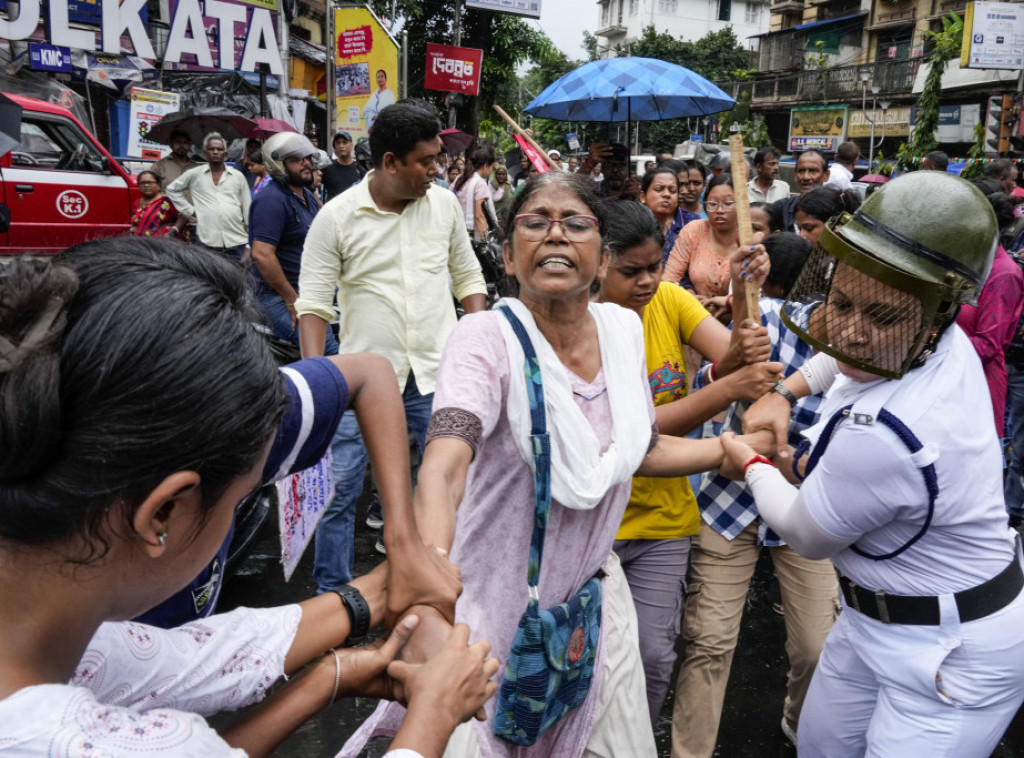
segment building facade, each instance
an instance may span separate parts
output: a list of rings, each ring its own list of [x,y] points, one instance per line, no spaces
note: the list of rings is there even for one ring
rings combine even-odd
[[[758,70],[751,80],[722,84],[734,97],[749,91],[753,112],[766,120],[774,144],[787,153],[814,148],[830,152],[845,138],[859,143],[863,156],[895,156],[900,144],[907,141],[916,118],[916,102],[923,89],[931,48],[928,32],[942,30],[942,18],[952,11],[964,17],[967,0],[771,0],[770,29],[760,35]],[[964,156],[974,141],[974,125],[985,120],[989,96],[1015,91],[1017,71],[961,70],[956,59],[949,63],[942,81],[943,92],[938,141],[951,156]]]
[[[674,37],[688,41],[694,41],[730,25],[740,42],[752,46],[756,44],[754,37],[769,30],[769,0],[598,0],[599,15],[597,35],[601,57],[616,57],[616,48],[627,49],[630,44],[641,37],[645,28],[653,25],[658,32],[666,32]]]

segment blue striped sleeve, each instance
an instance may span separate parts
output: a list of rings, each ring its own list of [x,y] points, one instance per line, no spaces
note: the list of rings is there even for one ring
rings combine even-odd
[[[263,484],[275,482],[295,472],[304,470],[316,463],[325,455],[342,416],[348,405],[349,393],[348,386],[341,371],[327,358],[317,357],[296,362],[281,369],[285,382],[289,406],[280,425],[263,473]]]

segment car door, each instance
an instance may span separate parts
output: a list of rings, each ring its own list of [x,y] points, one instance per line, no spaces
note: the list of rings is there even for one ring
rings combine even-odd
[[[27,110],[22,113],[21,143],[13,149],[0,172],[4,187],[5,201],[10,209],[12,219],[5,252],[56,252],[70,245],[89,239],[120,234],[128,231],[131,213],[129,184],[123,175],[111,169],[110,159],[78,124],[64,116]]]

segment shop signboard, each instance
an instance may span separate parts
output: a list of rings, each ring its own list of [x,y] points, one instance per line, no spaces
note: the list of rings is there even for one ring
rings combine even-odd
[[[426,51],[426,64],[424,85],[426,89],[450,92],[456,92],[475,96],[479,94],[479,90],[483,51],[479,49],[441,45],[427,42]]]
[[[127,156],[157,161],[171,151],[168,146],[147,139],[148,132],[167,114],[179,110],[180,104],[180,94],[132,87],[129,117],[130,123],[127,152]]]
[[[334,42],[336,123],[339,130],[349,131],[355,141],[368,134],[381,109],[397,101],[395,93],[398,88],[398,46],[368,8],[346,8],[335,10],[335,30],[336,38]]]
[[[961,68],[994,69],[1005,69],[1018,70],[1024,67],[1024,6],[1018,3],[980,1],[967,3],[961,52]]]
[[[944,105],[940,106],[938,125],[935,133],[936,141],[943,144],[956,143],[971,143],[975,142],[974,128],[981,117],[981,108],[978,103],[968,104]],[[913,105],[910,116],[910,134],[916,123],[918,108]]]
[[[540,19],[543,0],[465,0],[465,7],[474,9],[515,14]]]
[[[791,109],[791,116],[789,150],[795,152],[812,149],[831,153],[843,140],[846,133],[847,121],[847,106],[842,105],[834,106],[817,106]]]
[[[100,0],[67,0],[67,16],[69,21],[100,26],[102,22],[102,8]],[[138,12],[143,22],[148,24],[146,8],[144,4]],[[0,12],[6,13],[8,9],[7,0],[0,0]]]
[[[849,114],[849,122],[847,132],[847,138],[869,138],[873,136],[878,140],[884,132],[885,137],[907,137],[910,129],[911,107],[907,107],[891,107],[885,110],[880,109],[868,110],[851,110]],[[874,120],[874,132],[872,135],[872,120]]]

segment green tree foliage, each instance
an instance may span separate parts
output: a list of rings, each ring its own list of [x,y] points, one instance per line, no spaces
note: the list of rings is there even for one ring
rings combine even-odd
[[[678,39],[665,32],[657,32],[654,26],[647,26],[641,38],[631,45],[630,52],[633,56],[655,58],[683,66],[713,82],[726,80],[733,77],[737,70],[745,70],[749,64],[749,52],[741,46],[731,27],[725,27],[693,42]],[[653,152],[672,152],[677,144],[689,139],[692,129],[699,132],[701,128],[697,119],[676,119],[664,121],[647,123],[642,126],[642,142]]]
[[[483,49],[483,59],[480,95],[469,99],[457,109],[457,127],[467,132],[478,133],[481,121],[498,119],[491,109],[492,103],[507,103],[512,101],[509,95],[518,89],[518,69],[528,61],[544,63],[563,57],[547,36],[533,28],[520,17],[510,14],[463,9],[461,28],[461,45]],[[444,93],[425,90],[424,83],[427,42],[455,45],[455,0],[394,0],[398,26],[408,32],[409,43],[408,96],[429,100],[444,112]],[[368,4],[383,19],[390,20],[392,0],[372,0]]]
[[[942,78],[949,61],[960,53],[964,28],[962,18],[954,12],[950,12],[949,16],[942,18],[943,30],[938,32],[925,31],[935,43],[929,62],[929,69],[921,95],[918,101],[918,110],[915,128],[910,141],[901,145],[896,161],[905,166],[911,164],[915,158],[920,158],[937,147],[935,133],[938,123],[940,108]]]
[[[767,125],[761,117],[751,117],[750,107],[751,95],[749,86],[743,86],[737,98],[737,102],[734,108],[719,115],[718,121],[723,141],[732,131],[733,124],[737,125],[745,147],[765,147],[772,144],[767,129]]]

